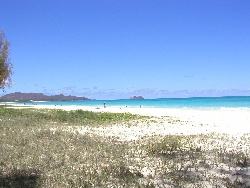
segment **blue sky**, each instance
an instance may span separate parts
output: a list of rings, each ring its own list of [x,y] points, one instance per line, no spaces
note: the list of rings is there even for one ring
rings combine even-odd
[[[147,98],[176,97],[213,96],[238,95],[250,95],[250,0],[244,0],[118,0],[1,0],[0,13],[0,29],[4,30],[8,39],[11,43],[11,59],[14,66],[13,85],[5,92],[42,92],[48,94],[59,94],[83,96],[98,99],[111,99],[128,98],[134,95],[141,95]]]

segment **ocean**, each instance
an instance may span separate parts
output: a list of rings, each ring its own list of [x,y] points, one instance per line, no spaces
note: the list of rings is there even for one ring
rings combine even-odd
[[[250,108],[250,96],[231,96],[229,97],[204,97],[182,98],[164,98],[154,99],[132,100],[127,99],[111,100],[93,100],[71,101],[40,101],[26,102],[25,105],[31,105],[35,104],[40,105],[51,105],[56,106],[54,105],[67,106],[88,106],[103,107],[104,103],[108,106],[125,107],[143,107],[166,108]],[[21,103],[16,102],[17,105]]]

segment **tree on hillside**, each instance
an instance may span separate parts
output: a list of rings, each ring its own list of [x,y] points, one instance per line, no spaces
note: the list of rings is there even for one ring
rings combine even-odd
[[[0,89],[4,89],[6,86],[10,87],[12,82],[11,77],[11,76],[13,73],[13,66],[11,62],[10,63],[9,48],[10,44],[7,39],[6,40],[5,34],[1,29],[0,31]]]

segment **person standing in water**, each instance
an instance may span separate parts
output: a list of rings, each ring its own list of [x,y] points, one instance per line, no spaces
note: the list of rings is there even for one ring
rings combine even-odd
[[[106,103],[104,101],[104,108],[106,108]]]

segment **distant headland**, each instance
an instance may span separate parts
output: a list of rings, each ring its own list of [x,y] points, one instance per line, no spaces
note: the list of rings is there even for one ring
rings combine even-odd
[[[85,97],[84,97],[70,96],[72,95],[66,96],[62,94],[58,95],[53,95],[49,96],[42,93],[26,93],[16,92],[14,93],[7,94],[1,97],[0,98],[0,102],[20,102],[37,101],[68,101],[85,100],[91,100],[87,98]]]

